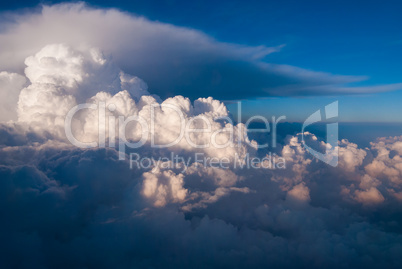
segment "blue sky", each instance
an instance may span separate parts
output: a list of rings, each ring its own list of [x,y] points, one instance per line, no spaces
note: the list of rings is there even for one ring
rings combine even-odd
[[[270,47],[285,45],[279,52],[270,54],[263,58],[262,62],[290,65],[306,69],[334,74],[356,76],[367,76],[366,80],[352,83],[348,86],[371,86],[398,83],[402,82],[401,74],[402,66],[402,33],[400,29],[402,5],[401,1],[245,1],[137,1],[89,1],[90,5],[104,7],[115,7],[121,10],[144,16],[152,20],[164,22],[199,30],[221,42],[235,43],[250,46],[264,45]],[[301,121],[312,112],[335,100],[339,100],[341,121],[380,122],[401,122],[402,108],[399,103],[402,98],[402,91],[375,93],[362,95],[304,96],[272,98],[249,98],[243,101],[245,114],[286,115],[289,121]],[[38,1],[20,1],[1,4],[4,11],[38,5]],[[60,1],[45,1],[41,3],[54,3]],[[234,106],[228,105],[233,110]]]

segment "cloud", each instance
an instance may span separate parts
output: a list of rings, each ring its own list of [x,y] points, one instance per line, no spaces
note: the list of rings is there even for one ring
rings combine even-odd
[[[129,168],[129,161],[118,161],[118,152],[113,149],[81,149],[26,142],[24,145],[1,147],[0,152],[1,195],[0,202],[3,220],[0,226],[5,233],[1,244],[5,251],[0,254],[2,267],[41,267],[78,268],[84,266],[102,268],[117,266],[121,268],[138,267],[161,267],[172,266],[178,268],[219,266],[225,268],[278,266],[291,269],[301,266],[337,268],[355,265],[376,268],[383,266],[396,269],[400,262],[401,239],[399,218],[392,218],[392,223],[384,222],[386,216],[374,216],[378,207],[387,214],[399,214],[400,202],[388,194],[387,188],[393,188],[394,193],[401,191],[386,180],[375,183],[377,187],[371,187],[362,165],[352,174],[349,168],[331,168],[317,161],[300,147],[300,135],[290,139],[285,150],[289,161],[285,170],[222,170],[209,167],[193,166],[187,172],[162,168],[143,170]],[[331,202],[329,208],[318,192],[323,193]],[[340,190],[341,185],[350,190],[350,197]],[[342,147],[346,152],[348,143],[344,141]],[[157,158],[159,152],[153,152],[152,157]],[[360,182],[366,182],[364,186],[356,187]],[[389,146],[401,140],[395,139]],[[374,146],[373,151],[380,147]]]
[[[292,201],[298,203],[302,203],[309,202],[310,200],[309,190],[305,185],[301,183],[292,188],[287,194],[287,200]]]
[[[12,113],[17,113],[17,119],[0,125],[0,206],[1,216],[0,267],[9,268],[134,268],[187,268],[191,267],[252,268],[278,267],[285,268],[347,268],[354,267],[377,268],[399,268],[401,263],[402,239],[401,197],[402,137],[380,138],[364,149],[346,140],[338,141],[339,167],[331,167],[313,157],[303,146],[302,134],[291,135],[279,141],[274,156],[258,150],[256,141],[249,139],[244,124],[233,124],[225,104],[213,98],[200,98],[192,102],[189,98],[178,96],[163,99],[155,95],[140,78],[127,74],[99,49],[86,45],[74,45],[52,43],[38,49],[26,58],[25,77],[8,72],[2,74],[13,93],[19,93],[18,102],[14,97]],[[101,142],[99,114],[100,104],[104,103],[107,121],[104,132],[107,142],[113,141],[113,130],[121,135],[114,119],[141,116],[145,121],[144,125],[134,122],[127,124],[124,135],[130,143],[137,142],[149,130],[143,146],[126,151],[148,159],[148,167],[133,165],[133,159],[120,160],[119,146],[79,148],[71,144],[65,133],[65,118],[69,110],[84,100],[96,107],[76,114],[72,121],[72,134],[83,142]],[[206,121],[211,124],[204,132],[192,133],[187,139],[181,138],[171,147],[152,147],[152,136],[157,144],[167,144],[179,135],[181,118],[192,127],[205,127]],[[305,143],[323,152],[327,144],[314,134],[304,133]],[[235,160],[265,156],[266,160],[251,168],[237,166]],[[196,153],[211,160],[219,158],[229,165],[225,168],[196,162]],[[175,153],[185,161],[175,163],[168,157]],[[79,12],[94,12],[96,18],[100,12],[80,7]],[[152,108],[155,115],[154,125],[150,125]],[[265,165],[282,161],[283,166]],[[194,147],[192,143],[200,145],[211,143],[206,147]]]
[[[26,78],[23,76],[15,73],[11,73],[3,71],[4,72],[0,72],[0,115],[0,122],[11,120],[17,120],[17,113],[15,108],[19,97],[20,91],[24,86],[26,82]]]
[[[376,204],[381,203],[385,200],[381,193],[376,188],[372,187],[370,189],[362,191],[358,190],[355,192],[356,196],[356,200],[361,203],[364,204],[370,205],[371,204]]]
[[[198,151],[212,157],[233,159],[235,154],[242,156],[248,151],[255,149],[256,143],[248,140],[247,134],[243,124],[235,125],[229,117],[229,113],[226,107],[220,101],[209,98],[199,98],[192,103],[189,99],[182,96],[176,96],[162,101],[158,96],[151,96],[147,90],[147,86],[141,79],[124,73],[101,54],[97,49],[89,48],[85,50],[72,48],[64,44],[54,44],[46,46],[37,53],[27,58],[25,72],[31,84],[21,90],[18,102],[18,122],[27,126],[36,133],[68,143],[72,142],[71,137],[67,136],[65,129],[66,117],[70,110],[85,99],[97,109],[85,109],[72,118],[71,131],[75,139],[83,143],[95,142],[100,143],[99,136],[100,125],[99,114],[103,102],[105,117],[105,140],[109,142],[123,136],[129,141],[134,141],[148,147],[153,144],[162,146],[170,144],[177,140],[169,149],[175,152],[187,151],[194,152],[195,145],[202,145]],[[204,132],[182,135],[186,128],[192,129],[197,128],[205,128]],[[134,117],[140,117],[144,121],[130,120]],[[111,130],[118,130],[118,134],[111,135]],[[120,124],[119,117],[123,117],[125,121]],[[215,118],[221,118],[226,120],[220,122]],[[126,133],[120,133],[124,126]],[[230,146],[235,143],[238,147]],[[110,118],[114,118],[114,124]]]
[[[355,87],[347,85],[352,82],[360,82],[368,77],[335,75],[313,71],[286,65],[269,64],[269,54],[278,52],[285,48],[283,44],[273,47],[258,46],[254,47],[221,42],[197,30],[151,21],[145,18],[122,12],[115,9],[106,9],[92,8],[82,3],[72,4],[64,4],[45,6],[41,9],[8,15],[9,21],[2,22],[0,38],[0,69],[22,73],[24,59],[38,51],[47,44],[64,43],[77,47],[84,45],[97,47],[111,55],[117,64],[125,73],[134,74],[146,81],[153,93],[165,98],[181,94],[192,99],[211,96],[221,100],[230,100],[274,96],[291,96],[349,94],[358,94],[388,91],[402,89],[401,84]]]
[[[163,172],[156,170],[156,171],[144,173],[143,175],[144,179],[143,195],[148,198],[154,198],[154,205],[158,207],[165,206],[168,198],[172,202],[180,202],[185,200],[188,191],[183,186],[183,175],[181,174],[177,175],[173,172],[169,170]]]

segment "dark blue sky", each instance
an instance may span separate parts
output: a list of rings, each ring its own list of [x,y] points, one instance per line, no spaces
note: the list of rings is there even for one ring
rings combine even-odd
[[[353,84],[359,86],[387,84],[402,82],[401,74],[402,66],[402,15],[402,2],[394,0],[382,1],[298,1],[294,0],[272,1],[188,1],[176,0],[158,1],[154,0],[144,1],[131,0],[127,1],[118,0],[116,1],[89,1],[90,5],[102,7],[113,7],[159,21],[200,30],[220,41],[255,46],[261,45],[270,46],[286,45],[280,52],[269,55],[263,60],[270,63],[285,64],[313,70],[345,75],[368,76],[368,80]],[[401,121],[402,109],[398,102],[402,99],[402,92],[397,92],[366,95],[367,96],[289,98],[257,100],[246,103],[248,113],[253,114],[260,112],[263,107],[265,113],[277,115],[292,112],[289,116],[291,120],[301,120],[308,113],[334,100],[340,100],[340,108],[344,116],[341,120],[348,121]],[[17,9],[36,6],[40,3],[50,4],[63,1],[20,1],[16,2],[1,3],[3,10]],[[301,108],[306,113],[297,113],[295,106]]]

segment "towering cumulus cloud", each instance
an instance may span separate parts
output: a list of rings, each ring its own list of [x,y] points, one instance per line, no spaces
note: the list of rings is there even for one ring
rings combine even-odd
[[[370,148],[362,148],[344,139],[338,143],[339,163],[337,167],[331,167],[313,157],[303,146],[302,134],[290,135],[278,143],[275,154],[270,155],[259,149],[257,143],[248,137],[246,125],[235,123],[223,103],[210,97],[191,100],[180,95],[164,99],[152,93],[143,80],[122,71],[111,55],[91,45],[71,43],[48,43],[13,66],[26,65],[21,75],[11,66],[0,73],[0,96],[7,96],[7,102],[2,105],[0,132],[0,181],[1,237],[0,268],[268,268],[397,268],[401,264],[402,238],[402,137],[382,138],[372,142]],[[102,12],[74,6],[79,16],[117,16],[117,11]],[[315,135],[306,132],[303,139],[315,148],[325,150],[327,144]],[[50,18],[66,7],[44,9],[44,17],[34,22]],[[183,124],[191,131],[182,135]],[[18,32],[25,26],[30,29],[30,25],[18,25]],[[79,105],[86,103],[87,107],[77,110]],[[132,19],[123,17],[129,25]]]

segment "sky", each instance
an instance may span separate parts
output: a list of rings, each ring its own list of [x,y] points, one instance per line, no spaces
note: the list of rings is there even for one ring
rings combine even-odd
[[[402,126],[400,122],[402,83],[399,79],[401,35],[399,31],[401,4],[391,1],[172,1],[137,1],[47,2],[23,1],[2,3],[0,19],[0,268],[128,269],[133,268],[330,268],[400,269],[402,262]],[[253,115],[258,118],[249,125],[245,124]]]
[[[348,84],[352,86],[378,86],[390,84],[401,83],[400,74],[402,59],[401,49],[402,43],[402,36],[399,29],[402,22],[400,15],[402,8],[400,1],[332,1],[253,1],[245,3],[244,1],[169,1],[90,1],[89,4],[96,7],[112,7],[143,16],[151,20],[163,22],[198,30],[219,41],[250,46],[282,47],[277,51],[262,57],[261,62],[289,65],[309,70],[334,74],[364,77],[359,80]],[[347,90],[338,95],[336,91],[325,97],[307,96],[303,93],[291,94],[282,99],[263,94],[257,97],[250,96],[246,97],[239,95],[247,109],[242,111],[247,115],[261,114],[268,116],[286,115],[289,121],[302,121],[309,115],[307,107],[314,111],[335,100],[339,100],[340,112],[340,121],[349,122],[400,122],[402,109],[399,103],[402,96],[399,85],[396,91],[361,94],[356,95]],[[38,1],[22,1],[4,3],[1,10],[16,10],[29,7],[37,7]],[[229,83],[234,91],[251,91],[254,85],[244,86],[240,89]],[[181,87],[172,82],[170,88]],[[40,3],[57,3],[58,1],[46,1]],[[232,111],[237,109],[233,106],[229,105]],[[322,95],[316,92],[312,95]],[[229,98],[238,97],[234,95]]]

